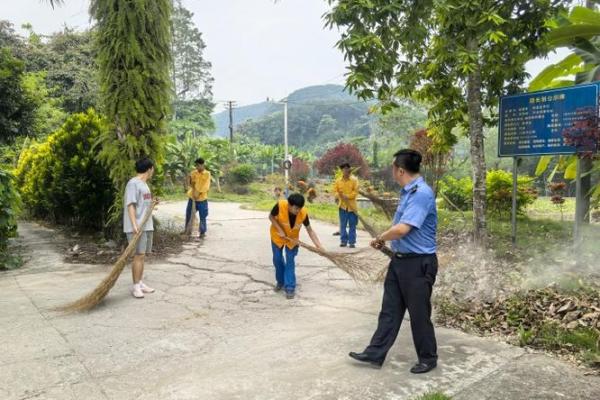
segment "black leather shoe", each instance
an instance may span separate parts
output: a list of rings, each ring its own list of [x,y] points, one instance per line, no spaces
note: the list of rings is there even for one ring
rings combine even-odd
[[[340,247],[345,247],[348,245],[346,243],[342,243],[341,242]]]
[[[418,363],[413,366],[410,370],[411,373],[418,374],[426,373],[430,371],[435,368],[436,368],[437,365],[434,361],[434,363],[428,363],[430,364],[424,363]]]
[[[369,357],[366,353],[362,353],[350,352],[349,355],[352,358],[358,361],[363,362],[370,363],[370,364],[380,368],[382,366],[383,362],[384,361],[375,360]]]

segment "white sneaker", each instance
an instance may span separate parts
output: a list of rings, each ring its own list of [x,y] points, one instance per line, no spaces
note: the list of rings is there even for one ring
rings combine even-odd
[[[139,284],[134,284],[131,292],[134,297],[137,298],[144,298],[144,294]]]
[[[142,282],[141,281],[139,285],[140,287],[142,292],[145,293],[154,293],[156,289],[149,287]]]

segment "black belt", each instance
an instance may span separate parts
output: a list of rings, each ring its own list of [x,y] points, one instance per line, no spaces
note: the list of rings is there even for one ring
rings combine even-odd
[[[395,258],[400,259],[414,258],[429,257],[436,256],[436,253],[429,254],[413,253],[407,253],[395,252],[394,255]]]

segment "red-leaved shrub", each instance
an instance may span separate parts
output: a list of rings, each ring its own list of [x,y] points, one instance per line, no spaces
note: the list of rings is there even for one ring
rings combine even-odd
[[[315,166],[320,175],[329,175],[333,174],[338,166],[344,163],[349,163],[353,169],[354,168],[358,167],[356,174],[363,178],[368,178],[370,172],[368,166],[359,149],[354,144],[346,143],[340,143],[326,152],[321,158],[316,161]]]

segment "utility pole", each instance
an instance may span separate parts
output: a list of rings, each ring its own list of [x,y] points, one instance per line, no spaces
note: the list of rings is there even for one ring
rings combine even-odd
[[[288,145],[288,99],[286,98],[280,101],[275,101],[267,97],[267,102],[271,102],[277,104],[284,104],[284,154],[285,152],[284,159],[284,163],[289,160]],[[285,195],[287,199],[289,192],[289,169],[284,167],[285,181]]]
[[[284,108],[284,144],[285,160],[289,160],[288,145],[288,103],[287,98],[283,100]],[[285,188],[286,198],[289,191],[289,169],[285,168]]]
[[[229,100],[231,101],[227,101],[227,103],[229,111],[229,129],[230,135],[229,140],[230,138],[230,143],[233,143],[233,108],[234,108],[236,104],[235,103],[237,102]]]

